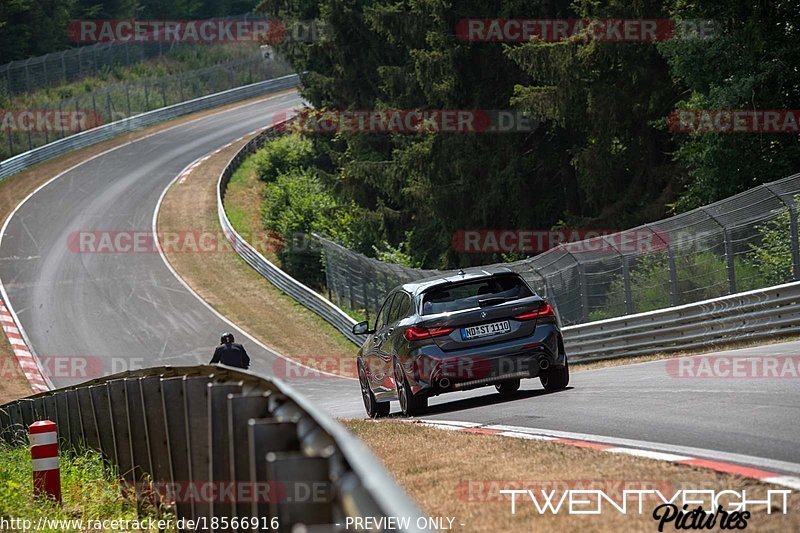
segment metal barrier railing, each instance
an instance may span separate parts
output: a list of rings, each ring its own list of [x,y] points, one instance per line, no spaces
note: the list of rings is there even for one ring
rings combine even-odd
[[[280,531],[297,531],[301,525],[310,531],[342,531],[347,517],[409,516],[412,531],[421,513],[367,449],[345,429],[281,381],[226,367],[199,366],[195,367],[160,367],[126,372],[22,399],[0,407],[0,436],[9,444],[26,444],[28,424],[48,418],[58,424],[60,450],[67,453],[88,448],[99,451],[122,478],[122,488],[134,492],[139,503],[155,501],[171,509],[178,518],[190,518],[207,527],[201,529],[225,531],[250,530],[253,523]],[[201,497],[173,497],[190,492]]]
[[[236,88],[143,113],[61,139],[15,156],[0,162],[0,180],[25,169],[33,165],[64,154],[70,151],[90,146],[121,134],[133,131],[187,114],[220,106],[260,95],[296,87],[300,82],[297,73]]]

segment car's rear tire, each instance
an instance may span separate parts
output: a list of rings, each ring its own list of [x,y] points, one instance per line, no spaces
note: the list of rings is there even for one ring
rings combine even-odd
[[[551,367],[541,373],[540,378],[542,385],[546,391],[556,391],[561,390],[567,387],[569,383],[569,369],[568,362],[565,358],[565,363],[563,367]]]
[[[394,368],[394,373],[398,399],[400,404],[401,412],[406,416],[410,417],[417,416],[424,413],[427,408],[428,398],[424,396],[415,396],[413,393],[400,363],[396,361]]]
[[[390,402],[378,402],[370,388],[366,377],[366,373],[363,365],[359,362],[358,366],[359,380],[361,389],[362,397],[367,415],[371,418],[378,418],[387,416],[390,411]]]
[[[497,392],[502,396],[504,396],[512,394],[519,390],[521,383],[521,379],[514,379],[510,380],[504,381],[495,385]]]

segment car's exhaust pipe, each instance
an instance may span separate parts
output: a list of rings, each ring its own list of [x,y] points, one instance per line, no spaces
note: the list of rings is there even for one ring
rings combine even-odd
[[[550,364],[549,360],[545,358],[543,358],[539,360],[539,366],[541,370],[545,370],[549,368]]]
[[[445,389],[450,387],[450,380],[446,377],[439,380],[439,387]]]

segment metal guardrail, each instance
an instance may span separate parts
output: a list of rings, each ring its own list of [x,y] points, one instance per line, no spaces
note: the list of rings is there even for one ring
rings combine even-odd
[[[356,323],[351,317],[327,299],[299,281],[290,276],[263,256],[234,229],[225,212],[223,200],[230,178],[246,157],[261,148],[268,139],[284,132],[285,122],[260,133],[243,146],[231,159],[223,170],[219,178],[217,200],[219,222],[224,233],[234,249],[248,264],[279,289],[310,310],[331,324],[354,344],[361,345],[361,339],[352,333],[352,325]]]
[[[0,180],[34,165],[74,150],[86,147],[108,139],[120,134],[133,131],[187,114],[227,104],[260,95],[295,87],[301,82],[297,73],[240,87],[143,113],[61,139],[15,156],[0,162]]]
[[[57,423],[62,454],[87,448],[99,451],[122,478],[124,488],[135,492],[139,504],[157,502],[171,509],[177,517],[198,520],[204,530],[245,531],[251,527],[230,527],[232,517],[247,524],[277,517],[279,531],[297,531],[301,524],[309,531],[343,531],[346,517],[409,516],[411,531],[419,531],[415,525],[421,513],[367,449],[343,428],[284,383],[228,367],[200,366],[192,367],[160,367],[126,372],[14,401],[0,407],[0,436],[9,444],[26,444],[28,424],[47,418]],[[163,488],[197,494],[201,497],[171,499],[173,494]],[[248,496],[236,497],[241,486]],[[225,492],[221,487],[232,487],[237,492]]]

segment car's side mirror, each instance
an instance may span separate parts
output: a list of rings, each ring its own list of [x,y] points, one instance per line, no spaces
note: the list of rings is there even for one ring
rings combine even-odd
[[[352,332],[357,335],[361,335],[373,333],[374,332],[370,330],[368,321],[363,321],[356,324],[352,326]]]

